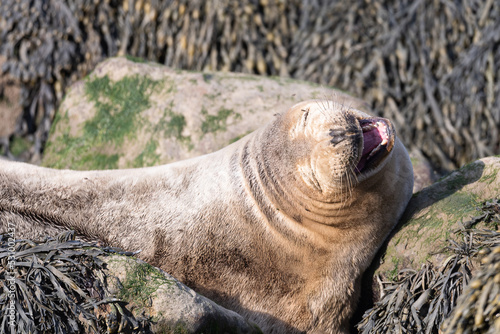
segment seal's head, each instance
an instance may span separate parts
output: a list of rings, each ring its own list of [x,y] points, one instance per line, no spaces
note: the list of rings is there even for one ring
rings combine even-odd
[[[384,118],[374,117],[345,105],[331,101],[306,101],[293,106],[288,112],[283,115],[282,125],[288,129],[289,141],[293,145],[292,160],[302,179],[307,186],[326,195],[345,193],[354,186],[370,178],[384,168],[395,147],[396,139],[394,127],[390,121]]]

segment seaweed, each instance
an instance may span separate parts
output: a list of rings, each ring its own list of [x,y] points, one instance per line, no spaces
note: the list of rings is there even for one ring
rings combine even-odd
[[[103,59],[117,55],[157,62],[171,67],[192,70],[230,71],[295,78],[342,89],[364,99],[379,113],[393,120],[398,130],[398,135],[408,147],[420,149],[439,168],[450,170],[481,157],[499,154],[500,94],[500,2],[463,0],[445,1],[422,0],[370,1],[276,1],[190,1],[146,1],[32,0],[5,0],[0,3],[0,51],[7,59],[3,67],[4,74],[15,78],[22,85],[24,114],[18,127],[20,136],[34,134],[34,154],[41,154],[55,112],[68,86],[88,74]],[[209,74],[204,74],[204,81],[210,81]],[[2,145],[8,156],[8,145]]]
[[[14,240],[8,233],[0,234],[0,332],[25,333],[116,333],[126,329],[130,332],[144,333],[149,331],[148,319],[136,319],[125,307],[125,301],[112,297],[108,290],[109,284],[104,271],[104,262],[98,257],[122,251],[109,248],[98,248],[96,244],[75,240],[73,231],[61,233],[56,239],[48,238],[44,241]]]
[[[495,224],[500,218],[500,207],[498,199],[486,202],[479,208],[483,213],[461,224],[461,228],[453,232],[455,239],[448,239],[448,245],[441,253],[452,253],[437,269],[430,263],[423,264],[420,270],[406,269],[398,270],[396,281],[381,281],[383,286],[382,296],[372,309],[367,310],[357,327],[361,334],[378,333],[438,333],[443,323],[447,333],[497,333],[500,325],[497,320],[500,315],[500,307],[498,296],[500,289],[500,273],[499,269],[500,255],[500,232],[496,230],[475,229],[474,225],[482,221],[488,224]],[[474,268],[475,261],[483,264],[478,268]]]

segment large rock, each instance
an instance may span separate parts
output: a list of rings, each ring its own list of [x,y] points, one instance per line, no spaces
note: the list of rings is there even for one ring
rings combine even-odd
[[[348,106],[363,110],[369,110],[364,102],[336,90],[305,82],[282,78],[273,78],[231,73],[206,73],[182,71],[151,63],[138,63],[122,58],[112,58],[100,64],[91,75],[71,87],[58,111],[44,156],[43,165],[56,168],[87,169],[100,169],[138,167],[168,163],[212,152],[235,141],[271,120],[274,114],[285,111],[296,103],[303,100],[336,96]]]
[[[474,218],[481,213],[476,209],[482,206],[484,202],[500,198],[500,157],[488,157],[471,163],[452,173],[430,186],[415,194],[410,201],[404,215],[388,243],[383,262],[377,271],[387,277],[391,277],[401,269],[405,268],[420,269],[421,265],[428,261],[439,267],[448,254],[442,250],[448,245],[447,239],[457,230],[474,222]],[[481,225],[476,228],[486,227]],[[488,228],[495,228],[493,225]]]

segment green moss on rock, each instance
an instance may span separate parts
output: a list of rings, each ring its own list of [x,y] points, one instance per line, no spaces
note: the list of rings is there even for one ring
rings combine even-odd
[[[146,145],[145,149],[135,158],[132,167],[139,167],[152,166],[156,164],[160,161],[160,155],[156,153],[156,148],[157,150],[158,145],[157,141],[152,138],[151,138]]]
[[[62,169],[70,167],[77,170],[89,170],[112,169],[118,169],[119,154],[109,154],[99,153],[88,144],[85,138],[79,137],[72,137],[69,133],[69,126],[67,126],[62,134],[54,140],[49,142],[46,148],[46,151],[51,154],[46,154],[42,165],[46,167],[57,168]]]
[[[410,202],[400,225],[387,246],[384,263],[379,268],[380,272],[389,277],[394,273],[393,263],[399,263],[401,267],[419,269],[421,265],[429,261],[434,263],[447,256],[444,250],[448,240],[455,231],[465,224],[469,224],[478,213],[478,208],[482,207],[485,200],[495,194],[494,185],[498,179],[495,164],[486,165],[481,161],[469,164],[445,177],[433,185],[426,188],[413,196]],[[486,227],[483,221],[479,227],[480,228]]]
[[[96,109],[96,115],[84,124],[84,132],[88,135],[94,138],[94,143],[98,145],[104,143],[112,143],[116,145],[121,145],[126,137],[133,137],[139,121],[139,116],[140,112],[150,107],[149,96],[158,82],[152,80],[147,77],[133,76],[125,77],[121,80],[116,82],[111,82],[107,75],[100,78],[88,79],[85,85],[85,92],[90,101],[93,101]]]
[[[81,133],[75,136],[71,133],[71,129],[68,112],[57,114],[53,129],[57,128],[59,134],[55,139],[52,134],[47,145],[45,158],[43,162],[44,166],[55,168],[69,168],[81,170],[98,169],[116,169],[121,155],[114,152],[119,151],[124,141],[136,138],[138,130],[142,124],[141,112],[150,107],[149,96],[158,86],[162,82],[152,80],[148,77],[135,75],[126,77],[116,82],[112,81],[108,76],[98,77],[90,77],[86,80],[84,88],[86,97],[93,103],[96,111],[94,116],[83,124]],[[154,154],[156,143],[149,143],[144,153],[136,158],[135,164],[147,164],[157,162],[157,158]]]
[[[410,265],[413,268],[418,268],[427,261],[429,252],[439,251],[444,248],[451,231],[457,228],[457,222],[461,221],[470,217],[475,214],[476,208],[480,203],[475,195],[459,192],[457,192],[436,202],[430,207],[409,220],[405,226],[395,235],[387,250],[386,258],[397,263],[402,263],[406,266]],[[413,262],[411,265],[405,262],[405,255],[397,250],[400,242],[404,244],[402,248],[414,250],[420,249],[422,252],[416,252],[410,256]],[[387,276],[391,276],[395,272],[392,270],[386,271]]]
[[[394,267],[393,269],[387,272],[387,277],[390,281],[394,281],[396,280],[399,269],[399,259],[395,257],[394,256],[391,260]]]
[[[201,126],[201,130],[204,135],[208,133],[215,133],[219,131],[227,131],[227,121],[231,115],[235,120],[241,119],[241,115],[233,111],[235,110],[229,109],[221,108],[216,115],[211,115],[203,108],[201,112],[205,119]]]
[[[170,109],[165,109],[161,119],[156,125],[153,130],[155,133],[162,132],[165,137],[169,137],[185,145],[190,149],[194,148],[193,147],[190,136],[184,136],[182,133],[186,125],[186,121],[185,116],[179,113],[175,113]],[[171,105],[172,108],[172,102]]]
[[[177,139],[183,139],[182,132],[186,124],[186,121],[184,115],[172,112],[167,110],[165,116],[169,118],[169,120],[163,122],[163,131],[166,137],[173,137]]]
[[[86,157],[81,162],[86,165],[93,166],[90,168],[96,170],[111,169],[118,169],[118,165],[119,155],[117,154],[113,154],[109,155],[100,153],[94,153],[96,154],[84,156]]]

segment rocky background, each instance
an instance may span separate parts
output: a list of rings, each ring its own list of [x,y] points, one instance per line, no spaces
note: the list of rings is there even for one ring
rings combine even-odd
[[[337,87],[365,100],[378,112],[394,120],[400,136],[408,147],[417,148],[441,170],[450,170],[481,157],[500,153],[498,129],[500,122],[499,85],[500,69],[500,1],[440,0],[347,1],[305,0],[277,1],[272,0],[216,1],[179,0],[175,1],[142,0],[104,1],[82,0],[2,0],[0,4],[0,49],[3,74],[0,78],[0,153],[11,158],[39,162],[55,113],[69,85],[89,73],[102,60],[113,55],[129,55],[155,61],[176,68],[195,70],[220,70],[298,78],[324,85]]]
[[[365,102],[333,89],[328,89],[312,83],[292,79],[228,72],[202,72],[178,70],[152,63],[132,61],[124,57],[114,57],[100,63],[85,79],[74,84],[68,89],[53,122],[48,140],[44,150],[42,165],[51,168],[81,170],[133,168],[165,164],[214,152],[236,141],[274,119],[276,114],[287,111],[293,105],[304,100],[331,96],[344,105],[370,113],[369,106]]]

